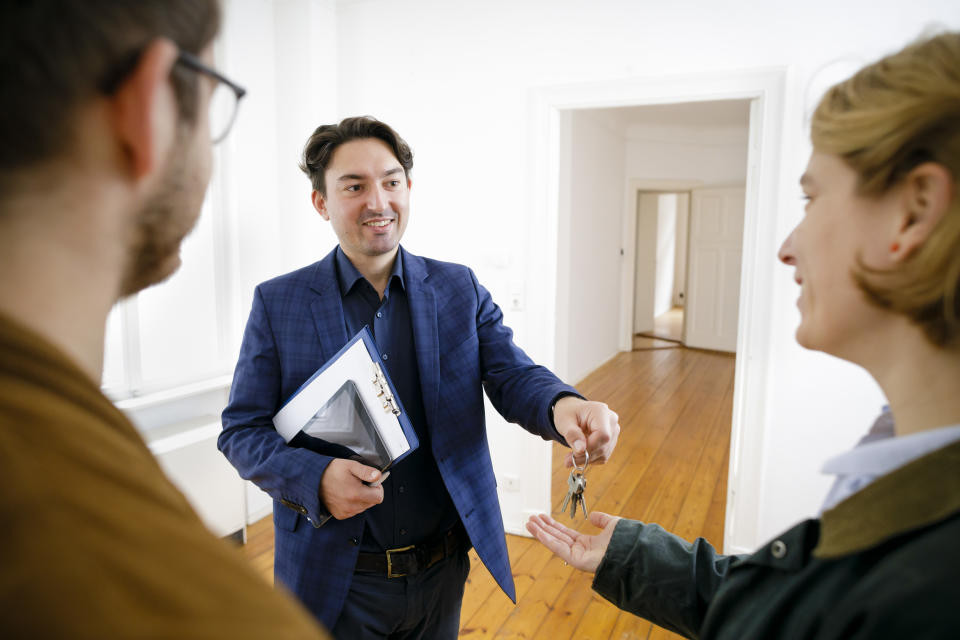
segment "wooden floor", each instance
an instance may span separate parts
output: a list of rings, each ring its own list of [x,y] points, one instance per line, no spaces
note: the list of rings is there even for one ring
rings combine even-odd
[[[659,338],[677,342],[683,342],[684,307],[672,307],[671,309],[654,318],[654,327],[652,331],[641,334],[648,337]]]
[[[632,353],[622,353],[576,385],[586,396],[605,401],[619,414],[622,431],[616,452],[609,463],[588,468],[588,508],[660,524],[687,539],[703,536],[718,548],[722,548],[733,385],[734,358],[730,355],[679,348],[673,344],[640,340]],[[472,566],[463,603],[460,638],[517,638],[559,640],[667,638],[680,637],[615,608],[590,590],[591,577],[566,565],[533,539],[507,535],[518,599],[516,607],[497,587],[473,550],[470,554]],[[270,517],[250,526],[244,553],[267,579],[272,579],[272,527]],[[562,465],[564,449],[555,444],[553,459],[552,496],[556,510],[565,494],[568,471]],[[592,532],[594,528],[578,517],[575,528]]]

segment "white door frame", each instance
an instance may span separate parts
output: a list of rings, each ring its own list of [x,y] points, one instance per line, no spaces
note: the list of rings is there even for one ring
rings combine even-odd
[[[736,72],[641,78],[540,88],[531,92],[529,106],[529,174],[532,181],[529,199],[529,228],[537,231],[529,234],[529,282],[540,283],[529,299],[531,310],[528,335],[534,338],[530,347],[549,365],[566,363],[565,355],[559,352],[567,342],[556,341],[569,333],[570,300],[558,295],[558,272],[568,257],[559,255],[560,119],[564,110],[739,99],[751,99],[744,236],[736,368],[724,548],[731,551],[753,546],[758,526],[760,493],[755,479],[760,475],[767,387],[766,378],[771,320],[772,278],[773,269],[768,268],[777,251],[776,216],[783,121],[786,69],[770,68]],[[624,206],[624,218],[635,216],[635,209]],[[567,373],[560,365],[557,372],[563,377]],[[623,260],[624,266],[633,264],[632,260]],[[547,473],[542,482],[550,482]]]

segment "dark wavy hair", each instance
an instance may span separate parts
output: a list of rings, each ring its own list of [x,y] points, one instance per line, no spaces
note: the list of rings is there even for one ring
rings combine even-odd
[[[310,178],[313,189],[326,197],[325,172],[336,149],[341,145],[352,140],[373,138],[381,140],[388,145],[403,168],[408,180],[413,164],[413,154],[408,144],[388,125],[370,116],[360,116],[343,119],[339,124],[322,125],[316,128],[305,144],[298,167]]]

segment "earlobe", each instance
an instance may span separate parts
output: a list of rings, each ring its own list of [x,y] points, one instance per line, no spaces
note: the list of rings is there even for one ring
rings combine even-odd
[[[949,171],[942,165],[932,162],[926,162],[913,169],[904,180],[903,211],[899,230],[890,246],[890,256],[895,261],[901,261],[907,258],[915,251],[921,247],[947,212],[954,197],[956,186]]]
[[[169,77],[178,54],[177,46],[167,39],[158,39],[151,42],[141,55],[136,66],[120,85],[111,97],[113,125],[119,143],[127,160],[132,179],[140,179],[154,172],[162,162],[175,141],[177,121],[176,99]]]

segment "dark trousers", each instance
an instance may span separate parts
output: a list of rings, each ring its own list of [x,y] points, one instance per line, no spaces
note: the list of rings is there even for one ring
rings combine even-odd
[[[466,551],[460,551],[436,564],[418,575],[392,578],[377,574],[355,573],[341,614],[332,630],[333,636],[339,640],[456,640],[459,631],[460,613],[465,584],[470,568],[469,558]]]

